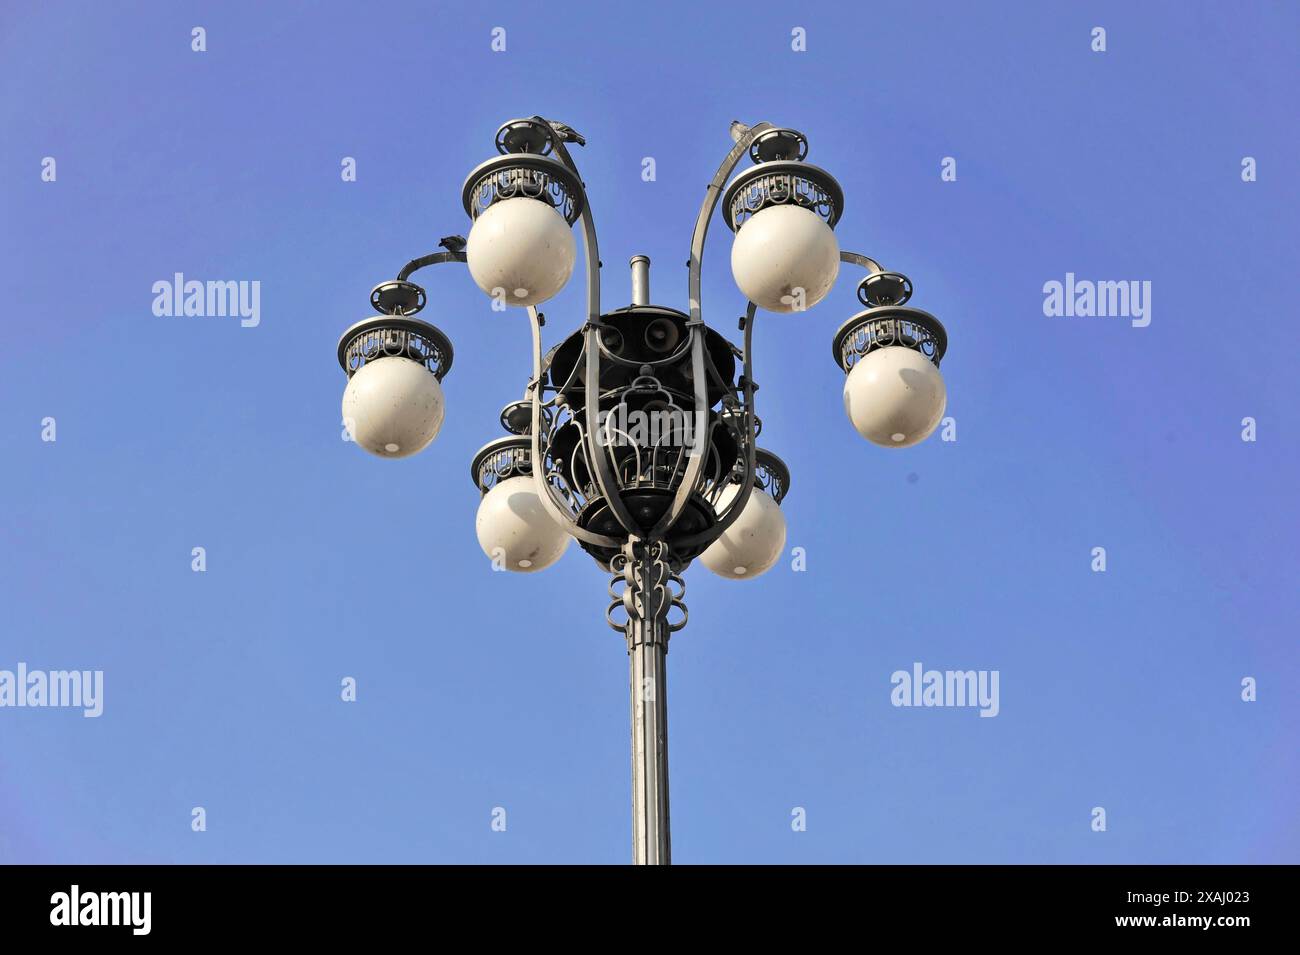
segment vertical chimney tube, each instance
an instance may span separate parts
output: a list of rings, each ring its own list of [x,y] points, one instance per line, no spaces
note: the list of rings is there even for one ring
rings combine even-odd
[[[630,263],[631,270],[632,304],[636,306],[650,305],[649,274],[650,259],[644,255],[636,255],[631,258]]]

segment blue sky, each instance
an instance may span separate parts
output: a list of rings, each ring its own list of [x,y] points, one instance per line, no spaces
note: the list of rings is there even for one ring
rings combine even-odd
[[[570,123],[589,143],[576,151],[599,230],[608,308],[628,303],[627,257],[649,254],[655,302],[684,309],[690,228],[735,118],[796,126],[847,192],[839,243],[907,273],[951,338],[943,369],[958,440],[887,452],[859,439],[845,418],[830,338],[856,307],[852,274],[808,314],[759,317],[755,347],[765,444],[790,463],[789,546],[807,551],[805,573],[783,561],[757,583],[687,572],[690,622],[669,653],[673,859],[678,862],[1294,863],[1300,860],[1297,658],[1297,328],[1295,310],[1297,7],[1286,3],[612,5],[373,3],[49,3],[6,3],[0,18],[0,287],[8,312],[0,394],[3,439],[0,668],[103,669],[105,713],[0,708],[0,862],[624,862],[630,857],[626,654],[602,619],[607,575],[576,547],[543,575],[495,574],[477,547],[468,461],[526,382],[530,341],[522,312],[496,313],[461,269],[426,272],[430,319],[455,341],[446,424],[429,450],[406,461],[379,461],[340,439],[337,334],[368,314],[368,289],[467,224],[459,189],[505,119],[538,113]],[[928,668],[999,670],[1001,713],[892,707],[890,675],[919,661]],[[261,322],[154,316],[151,286],[174,275],[261,282]],[[1152,282],[1152,322],[1043,315],[1043,284],[1077,277]],[[705,260],[704,317],[731,338],[744,303],[729,274],[729,232],[716,220]],[[581,280],[547,305],[549,344],[582,322]],[[207,548],[207,572],[190,571],[194,546]],[[207,29],[207,52],[191,51],[192,27]],[[356,703],[339,700],[344,676],[358,682]],[[1258,701],[1240,700],[1242,678],[1257,679]],[[957,159],[957,181],[940,181],[942,158]],[[190,831],[194,806],[207,810],[207,832]],[[1107,52],[1090,49],[1093,27],[1107,29]],[[791,831],[792,808],[807,810],[807,832]],[[56,158],[57,181],[41,181],[42,158]],[[1257,441],[1240,440],[1245,416],[1257,419]],[[357,182],[339,177],[346,156],[357,159]]]

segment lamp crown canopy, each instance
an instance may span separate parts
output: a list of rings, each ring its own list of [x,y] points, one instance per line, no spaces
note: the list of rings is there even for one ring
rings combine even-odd
[[[749,152],[751,159],[758,164],[773,161],[803,161],[808,155],[808,140],[804,134],[794,129],[779,127],[762,132],[751,145]]]
[[[543,122],[536,118],[521,118],[508,121],[497,130],[495,138],[496,149],[502,154],[525,154],[546,155],[551,153],[553,148],[551,131]]]

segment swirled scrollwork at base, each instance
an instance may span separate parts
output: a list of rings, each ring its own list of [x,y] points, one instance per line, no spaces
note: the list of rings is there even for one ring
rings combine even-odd
[[[606,612],[606,620],[611,628],[625,634],[631,648],[633,639],[662,640],[666,643],[669,635],[686,627],[688,612],[684,602],[685,582],[672,568],[667,545],[662,542],[642,542],[630,543],[610,560],[608,568],[612,576],[607,590],[611,600]],[[634,622],[648,623],[658,621],[662,626],[633,627]],[[673,609],[682,612],[680,621],[669,620]],[[614,618],[620,607],[625,614],[625,619],[621,623]]]

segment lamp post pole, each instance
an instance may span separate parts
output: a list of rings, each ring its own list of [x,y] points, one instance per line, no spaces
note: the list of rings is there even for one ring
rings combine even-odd
[[[629,613],[625,628],[629,667],[632,780],[633,858],[634,864],[671,864],[669,802],[666,658],[670,634],[668,613],[673,601],[665,544],[631,540],[621,556],[626,587],[624,602]]]

